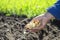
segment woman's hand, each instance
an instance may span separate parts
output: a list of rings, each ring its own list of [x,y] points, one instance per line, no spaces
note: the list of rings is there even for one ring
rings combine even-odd
[[[53,15],[49,14],[51,13],[46,13],[45,15],[36,17],[31,20],[34,21],[39,20],[41,24],[38,26],[31,29],[27,29],[27,30],[32,32],[36,32],[40,30],[44,29],[45,26],[51,18],[54,18]]]

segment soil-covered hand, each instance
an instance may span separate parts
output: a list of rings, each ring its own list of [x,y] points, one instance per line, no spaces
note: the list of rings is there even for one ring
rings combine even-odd
[[[32,21],[34,21],[39,20],[40,24],[39,26],[38,24],[38,26],[31,29],[26,29],[29,31],[34,32],[38,32],[40,30],[44,29],[44,28],[48,22],[51,18],[54,18],[53,15],[49,14],[51,13],[46,13],[46,14],[42,16],[38,16],[32,19]]]

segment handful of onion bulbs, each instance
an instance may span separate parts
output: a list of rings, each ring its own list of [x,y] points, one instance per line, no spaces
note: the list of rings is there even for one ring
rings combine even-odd
[[[38,20],[34,20],[30,22],[24,27],[27,29],[34,29],[32,28],[36,27],[40,25],[40,21]]]

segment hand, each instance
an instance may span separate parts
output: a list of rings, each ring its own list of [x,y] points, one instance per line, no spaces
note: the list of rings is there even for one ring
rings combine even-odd
[[[36,32],[40,30],[44,29],[44,28],[48,22],[51,18],[54,18],[53,15],[49,14],[51,13],[46,13],[45,15],[36,17],[31,20],[34,21],[38,20],[42,23],[40,25],[32,29],[26,29],[31,32]]]

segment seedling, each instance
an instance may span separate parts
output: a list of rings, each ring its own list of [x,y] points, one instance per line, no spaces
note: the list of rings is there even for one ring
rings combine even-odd
[[[56,3],[57,0],[0,0],[0,11],[6,13],[7,16],[10,16],[11,14],[15,14],[19,16],[24,15],[25,15],[29,18],[34,17],[38,15],[41,15],[42,13],[48,11],[46,9],[51,6],[55,3]]]

